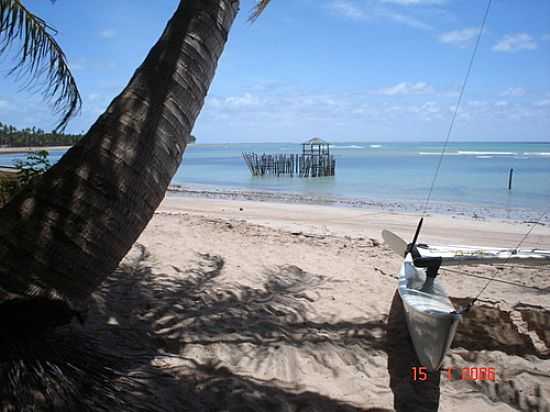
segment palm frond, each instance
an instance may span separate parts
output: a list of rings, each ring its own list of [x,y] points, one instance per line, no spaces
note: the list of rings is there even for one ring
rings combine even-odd
[[[248,21],[252,23],[256,21],[257,19],[263,12],[269,4],[271,0],[258,0],[256,5],[253,9],[248,19]]]
[[[36,86],[41,90],[44,98],[52,103],[54,109],[60,116],[60,120],[56,127],[56,131],[63,130],[71,118],[79,112],[81,105],[81,98],[74,78],[70,70],[64,53],[54,38],[56,31],[42,19],[32,13],[18,0],[0,0],[0,55],[6,52],[17,40],[20,44],[15,65],[9,70],[8,75],[15,75],[19,78],[26,77],[28,81],[25,87]]]

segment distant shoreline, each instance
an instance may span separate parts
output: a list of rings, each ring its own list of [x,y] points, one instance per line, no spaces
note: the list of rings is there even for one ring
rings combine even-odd
[[[33,146],[31,147],[0,147],[0,155],[5,154],[21,154],[40,151],[43,150],[49,151],[58,150],[67,150],[72,146]]]

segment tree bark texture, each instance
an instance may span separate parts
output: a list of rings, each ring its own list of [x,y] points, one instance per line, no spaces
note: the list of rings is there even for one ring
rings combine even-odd
[[[0,288],[12,293],[57,295],[76,303],[85,300],[116,267],[151,219],[180,163],[194,124],[202,106],[239,6],[239,0],[182,0],[162,35],[120,95],[115,98],[79,143],[72,147],[58,163],[14,197],[0,212]]]

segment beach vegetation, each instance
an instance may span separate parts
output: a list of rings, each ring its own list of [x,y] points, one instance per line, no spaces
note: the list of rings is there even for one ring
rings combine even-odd
[[[82,134],[69,134],[53,131],[47,132],[40,128],[35,127],[19,129],[11,125],[0,122],[0,148],[5,147],[35,147],[72,146],[81,138]]]
[[[15,166],[18,170],[18,180],[21,185],[25,185],[29,183],[34,177],[39,175],[43,173],[51,167],[51,164],[48,157],[49,155],[48,151],[44,150],[39,150],[41,151],[29,153],[25,160],[18,160],[15,162]]]
[[[0,207],[10,199],[24,186],[30,183],[33,178],[42,174],[50,168],[51,164],[48,157],[49,153],[45,150],[41,150],[41,151],[29,153],[24,160],[17,160],[14,165],[18,170],[17,174],[14,174],[10,176],[0,175]]]

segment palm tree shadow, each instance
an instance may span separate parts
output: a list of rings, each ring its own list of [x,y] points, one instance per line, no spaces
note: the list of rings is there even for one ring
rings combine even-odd
[[[342,362],[369,376],[372,355],[387,353],[390,382],[397,411],[436,411],[439,399],[439,375],[430,375],[427,382],[412,382],[411,368],[419,365],[408,335],[399,294],[394,295],[389,318],[382,316],[373,319],[316,321],[309,318],[311,294],[333,280],[322,276],[305,272],[293,265],[266,270],[262,289],[220,282],[225,264],[223,257],[203,254],[185,270],[174,266],[169,273],[159,273],[154,268],[153,258],[145,247],[136,245],[131,254],[103,284],[94,296],[85,328],[70,324],[34,343],[26,354],[11,350],[12,359],[0,358],[0,377],[23,389],[8,401],[8,406],[34,404],[37,410],[87,410],[170,411],[174,410],[215,411],[374,411],[383,409],[365,409],[274,379],[258,379],[238,373],[227,367],[228,362],[245,358],[256,370],[273,366],[273,355],[282,347],[297,352],[336,376]],[[221,347],[230,348],[231,358],[216,361],[194,357],[186,350],[197,346],[213,348]],[[33,373],[14,373],[44,368],[43,377],[37,380]],[[27,366],[19,369],[12,367],[28,360],[34,358]],[[52,394],[45,400],[33,394],[48,392]],[[338,358],[336,363],[327,353]],[[0,402],[0,411],[7,404]]]
[[[383,411],[384,409],[363,409],[315,392],[307,391],[274,379],[258,379],[238,374],[221,363],[193,358],[186,352],[186,348],[223,346],[230,348],[233,358],[246,357],[253,360],[255,368],[267,367],[274,350],[284,346],[300,351],[328,369],[335,368],[332,362],[319,352],[319,348],[330,346],[351,364],[362,364],[366,354],[383,350],[385,317],[359,322],[313,322],[306,317],[306,312],[311,309],[306,291],[315,289],[332,280],[305,272],[294,266],[286,266],[266,271],[263,288],[257,289],[239,285],[228,285],[218,282],[224,267],[223,258],[206,254],[196,256],[198,261],[186,270],[174,267],[172,273],[154,273],[148,249],[138,245],[133,256],[120,266],[119,270],[105,282],[96,296],[97,306],[91,310],[91,320],[87,326],[103,339],[102,347],[115,347],[136,365],[121,372],[128,375],[138,369],[153,376],[150,370],[161,364],[161,370],[172,377],[172,384],[162,388],[164,399],[176,399],[179,410],[208,411],[224,410],[231,411]]]
[[[268,382],[247,377],[240,376],[235,374],[225,367],[220,367],[213,364],[203,364],[194,369],[193,377],[186,381],[187,393],[192,392],[193,396],[188,397],[183,405],[185,410],[202,411],[214,411],[265,412],[269,411],[324,412],[389,412],[390,410],[382,408],[373,408],[361,409],[353,406],[310,391],[298,393],[273,385]]]
[[[332,280],[322,276],[308,273],[295,266],[284,266],[271,270],[266,270],[266,280],[261,290],[241,285],[220,286],[216,284],[224,266],[224,261],[220,256],[200,255],[194,267],[184,271],[174,266],[174,274],[153,273],[147,250],[138,246],[139,254],[129,263],[123,264],[112,278],[104,284],[101,292],[105,305],[105,313],[121,315],[117,322],[124,322],[126,327],[141,328],[155,335],[155,343],[167,352],[178,354],[186,345],[219,343],[232,344],[253,344],[262,347],[278,346],[282,343],[302,348],[312,344],[330,343],[338,346],[359,345],[366,351],[384,350],[385,315],[366,321],[315,322],[308,319],[306,313],[312,310],[306,292],[313,290]],[[132,314],[127,313],[130,301]]]
[[[281,320],[268,309],[270,302],[291,303],[289,296],[299,294],[303,287],[290,280],[268,280],[269,289],[260,291],[244,288],[240,294],[235,291],[224,293],[216,290],[215,283],[224,266],[223,258],[201,254],[198,264],[174,279],[153,273],[149,262],[150,256],[144,247],[138,247],[136,255],[125,263],[106,281],[95,295],[84,327],[70,324],[29,339],[0,341],[0,379],[8,384],[0,387],[0,411],[45,411],[197,411],[274,411],[343,412],[388,411],[380,408],[360,408],[312,391],[301,392],[290,386],[271,380],[263,380],[237,374],[226,367],[211,361],[202,362],[176,354],[191,342],[233,342],[238,334],[243,341],[271,345],[287,340],[295,345],[300,345],[300,336],[291,334],[292,322]],[[263,324],[263,329],[256,337],[244,323],[240,328],[220,326],[238,319],[240,310],[257,330]],[[172,314],[181,316],[189,326],[185,331],[180,327],[166,328],[165,317]],[[300,318],[301,304],[295,304],[290,311],[296,319]],[[303,336],[311,325],[303,322],[296,327]],[[252,313],[266,304],[263,317]],[[319,278],[312,277],[311,282],[320,282]],[[278,332],[287,323],[286,330]],[[337,332],[340,326],[331,326]],[[301,272],[301,279],[308,278]]]

